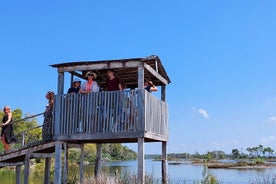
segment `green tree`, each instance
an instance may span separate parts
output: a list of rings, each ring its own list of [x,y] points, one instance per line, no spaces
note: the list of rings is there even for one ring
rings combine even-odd
[[[263,149],[263,155],[266,155],[267,152],[269,156],[273,155],[274,151],[272,148],[268,147],[267,147]]]
[[[232,149],[232,158],[236,158],[234,159],[239,158],[240,154],[239,150],[237,149]]]

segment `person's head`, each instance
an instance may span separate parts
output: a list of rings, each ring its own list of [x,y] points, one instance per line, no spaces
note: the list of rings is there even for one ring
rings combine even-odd
[[[6,105],[5,107],[4,105],[3,111],[6,115],[6,113],[11,113],[11,111],[10,107]]]
[[[86,76],[88,80],[96,80],[97,76],[94,72],[90,71],[86,73]]]
[[[114,77],[114,69],[109,69],[108,68],[107,73],[108,78],[110,78]]]
[[[81,81],[79,78],[75,78],[73,82],[73,86],[77,88],[78,87],[80,87]]]
[[[48,91],[46,94],[46,99],[50,100],[49,101],[54,99],[54,92],[52,91]]]

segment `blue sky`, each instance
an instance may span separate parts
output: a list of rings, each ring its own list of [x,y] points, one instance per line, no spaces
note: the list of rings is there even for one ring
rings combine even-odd
[[[169,105],[170,116],[169,120],[170,128],[170,138],[168,144],[168,152],[206,153],[206,151],[220,150],[230,153],[234,147],[244,152],[249,147],[261,145],[270,147],[276,151],[275,143],[276,139],[275,131],[276,121],[276,51],[276,2],[271,0],[263,1],[246,0],[240,1],[193,1],[177,0],[173,1],[157,0],[149,1],[145,0],[137,1],[120,0],[116,1],[107,0],[95,1],[86,0],[78,1],[63,0],[27,1],[1,1],[0,6],[0,51],[2,88],[0,94],[0,106],[9,105],[14,109],[18,108],[22,109],[24,114],[35,114],[44,111],[46,102],[45,93],[50,90],[57,91],[57,71],[48,65],[65,62],[88,60],[101,60],[140,57],[148,56],[154,54],[159,56],[172,82],[167,88],[167,101]],[[161,153],[161,144],[157,143],[151,144],[146,143],[145,153]],[[130,148],[137,149],[136,144],[130,144]]]

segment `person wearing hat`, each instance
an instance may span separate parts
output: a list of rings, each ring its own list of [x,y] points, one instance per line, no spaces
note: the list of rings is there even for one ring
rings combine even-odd
[[[79,93],[80,89],[81,81],[79,78],[75,78],[73,82],[73,85],[68,89],[67,94],[78,93]]]
[[[95,82],[97,75],[93,72],[89,71],[89,73],[88,71],[86,75],[87,79],[87,82],[84,82],[81,86],[80,92],[83,93],[98,92],[99,92],[99,87],[96,81]]]

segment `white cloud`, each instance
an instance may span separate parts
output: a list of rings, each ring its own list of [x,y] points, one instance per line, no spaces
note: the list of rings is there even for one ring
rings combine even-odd
[[[198,113],[204,117],[205,119],[209,119],[210,117],[207,111],[203,109],[199,108],[198,111]]]
[[[270,117],[269,118],[269,122],[276,123],[276,116],[272,116]]]

